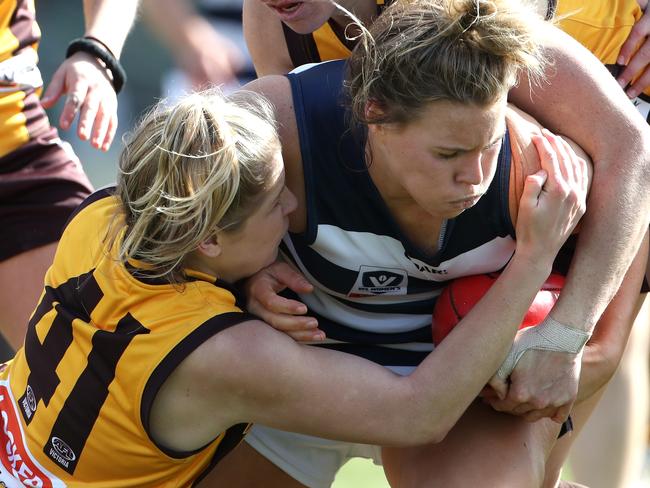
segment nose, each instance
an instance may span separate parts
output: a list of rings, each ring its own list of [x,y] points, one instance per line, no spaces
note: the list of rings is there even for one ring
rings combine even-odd
[[[470,155],[470,157],[458,161],[458,168],[456,174],[456,182],[471,185],[480,185],[483,181],[483,171],[481,154],[476,155]]]
[[[297,198],[289,188],[286,185],[281,197],[281,203],[284,216],[288,215],[297,209]]]

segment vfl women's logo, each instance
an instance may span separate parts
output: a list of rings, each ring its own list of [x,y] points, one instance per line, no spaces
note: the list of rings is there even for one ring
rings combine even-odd
[[[348,297],[357,297],[377,295],[405,295],[407,291],[408,277],[405,270],[392,268],[381,268],[369,266],[361,266],[357,278],[353,287],[348,293]]]

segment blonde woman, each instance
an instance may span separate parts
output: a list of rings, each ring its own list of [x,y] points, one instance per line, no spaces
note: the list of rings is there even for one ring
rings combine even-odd
[[[508,350],[523,314],[550,270],[553,257],[583,212],[588,181],[586,163],[553,137],[536,137],[544,168],[527,179],[520,210],[521,238],[511,262],[486,298],[459,326],[456,333],[409,377],[398,377],[379,365],[350,355],[303,346],[242,310],[233,284],[273,262],[297,200],[286,186],[279,141],[269,104],[256,94],[242,93],[226,101],[215,93],[195,94],[172,107],[160,106],[143,120],[121,154],[118,187],[99,191],[87,199],[68,224],[46,278],[44,292],[30,322],[25,346],[0,369],[1,438],[0,481],[5,486],[138,487],[191,486],[240,441],[250,422],[262,422],[273,427],[359,442],[405,445],[439,441],[481,390]],[[480,373],[447,370],[461,348],[473,354],[466,366]],[[500,304],[507,299],[511,306],[504,310]],[[493,331],[481,326],[493,321]]]
[[[508,262],[516,233],[511,230],[517,219],[517,176],[534,171],[533,158],[521,152],[530,145],[516,133],[540,130],[507,107],[507,98],[514,82],[556,72],[553,82],[564,78],[557,66],[542,66],[540,59],[548,54],[537,36],[548,28],[539,18],[520,6],[504,1],[416,0],[394,3],[379,16],[346,65],[342,60],[303,67],[285,76],[269,76],[249,85],[270,97],[277,110],[288,184],[298,198],[298,208],[290,217],[290,231],[283,244],[284,257],[309,280],[310,286],[285,279],[286,264],[264,272],[249,283],[252,307],[270,323],[300,339],[318,339],[322,347],[354,353],[406,374],[430,351],[430,316],[439,288],[455,277],[498,270]],[[351,457],[367,457],[383,463],[391,482],[398,486],[555,486],[561,462],[549,457],[576,398],[582,402],[610,378],[627,339],[645,257],[641,256],[586,348],[577,343],[565,348],[523,346],[531,339],[520,338],[511,352],[520,358],[507,383],[502,373],[491,382],[501,395],[489,397],[490,406],[473,404],[441,443],[404,450],[335,442],[254,426],[242,447],[215,472],[214,480],[228,486],[330,486],[338,469]],[[615,267],[585,283],[575,277],[618,258],[619,249],[591,259],[580,246],[564,293],[551,315],[549,327],[560,335],[588,338],[606,302],[600,301],[607,279],[626,271]],[[644,131],[643,121],[610,129],[622,138]],[[275,293],[288,283],[299,292],[304,306]],[[522,81],[520,88],[537,100],[540,88]],[[453,368],[464,369],[468,352],[459,350]],[[612,84],[625,105],[629,103],[605,71],[602,85]],[[577,422],[585,421],[579,408],[573,410]],[[307,315],[294,320],[286,315],[302,312]],[[552,106],[565,113],[570,106]],[[585,226],[588,239],[596,234]],[[610,212],[597,204],[597,212]],[[602,178],[601,165],[594,172]]]

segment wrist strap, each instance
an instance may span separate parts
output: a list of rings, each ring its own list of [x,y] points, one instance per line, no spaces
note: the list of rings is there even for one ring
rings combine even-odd
[[[70,57],[76,53],[81,51],[90,54],[103,62],[112,75],[112,84],[116,94],[120,92],[127,78],[126,73],[120,63],[104,43],[93,37],[84,37],[73,40],[68,46],[66,53],[66,58]]]
[[[84,35],[83,38],[85,39],[89,39],[98,43],[106,49],[111,55],[117,59],[117,58],[114,53],[109,47],[108,45],[96,37],[89,35]]]
[[[504,379],[508,377],[521,357],[526,351],[531,349],[570,353],[577,354],[582,351],[583,347],[590,338],[591,334],[581,329],[574,328],[558,322],[548,315],[541,324],[525,329],[519,332],[516,337],[512,347],[505,360],[502,364],[497,373],[499,377]]]

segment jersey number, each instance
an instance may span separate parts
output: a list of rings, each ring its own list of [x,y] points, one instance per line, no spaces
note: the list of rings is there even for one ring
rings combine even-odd
[[[31,319],[25,341],[25,355],[30,371],[25,391],[18,401],[25,423],[30,424],[40,400],[48,405],[60,381],[56,369],[73,340],[72,321],[77,318],[90,323],[90,315],[104,295],[91,271],[69,280],[56,288],[46,287],[45,293]],[[90,432],[108,395],[108,387],[114,378],[117,364],[129,344],[137,335],[149,333],[147,329],[128,313],[118,323],[115,332],[97,330],[92,336],[92,348],[87,357],[87,364],[64,403],[54,424],[43,452],[68,473],[73,474]],[[45,315],[52,312],[56,314],[42,344],[37,335],[36,326]]]

